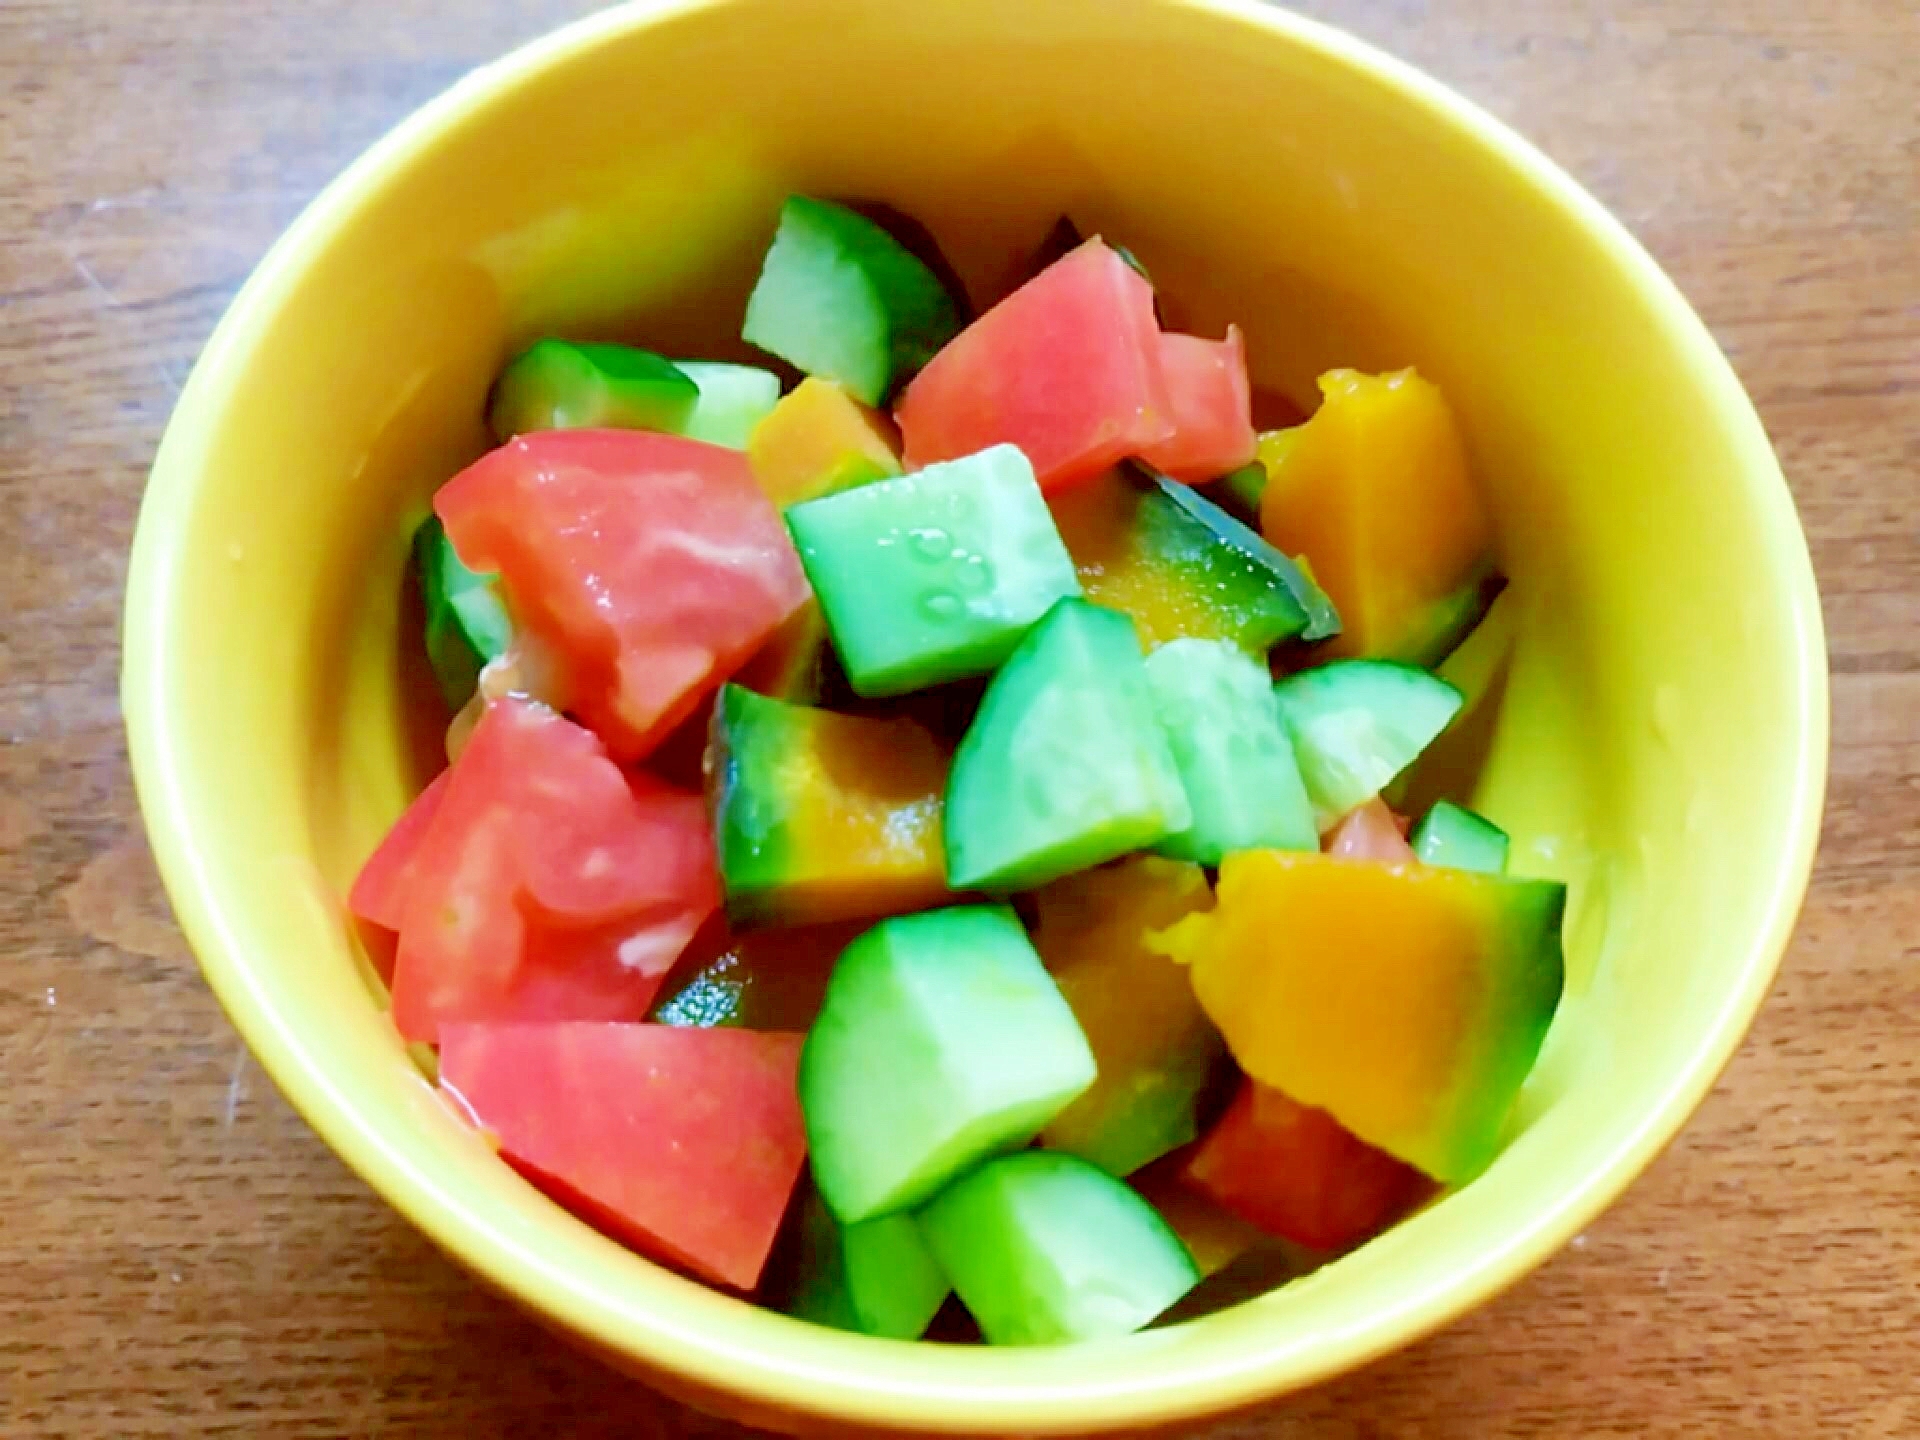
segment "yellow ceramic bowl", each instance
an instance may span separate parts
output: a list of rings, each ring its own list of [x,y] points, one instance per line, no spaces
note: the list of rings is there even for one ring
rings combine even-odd
[[[142,805],[176,910],[232,1020],[292,1102],[366,1180],[463,1264],[581,1342],[697,1403],[783,1428],[1051,1432],[1178,1420],[1303,1386],[1409,1341],[1512,1283],[1595,1217],[1675,1133],[1728,1059],[1767,988],[1805,887],[1821,804],[1827,722],[1822,633],[1806,548],[1768,441],[1729,367],[1675,289],[1615,222],[1535,150],[1439,85],[1337,33],[1244,0],[695,0],[634,5],[598,15],[470,76],[375,147],[312,205],[250,280],[199,361],[156,460],[129,576],[124,697]],[[387,1024],[339,901],[351,874],[424,775],[433,744],[409,698],[401,603],[408,532],[436,485],[481,447],[481,396],[508,350],[538,333],[624,334],[671,353],[726,355],[779,198],[793,190],[883,197],[931,226],[977,294],[992,294],[1062,209],[1139,251],[1192,328],[1246,327],[1259,380],[1302,396],[1323,368],[1416,365],[1442,383],[1465,423],[1496,513],[1516,639],[1478,796],[1516,834],[1516,868],[1570,881],[1569,993],[1505,1154],[1472,1184],[1313,1278],[1193,1323],[1079,1348],[990,1351],[859,1339],[762,1311],[655,1268],[542,1200],[445,1112]]]

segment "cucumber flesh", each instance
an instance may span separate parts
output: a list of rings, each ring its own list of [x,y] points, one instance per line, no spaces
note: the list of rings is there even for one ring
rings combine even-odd
[[[1136,631],[1127,616],[1079,599],[1062,599],[1033,629],[993,679],[955,756],[947,791],[944,824],[949,883],[954,890],[1022,890],[1156,843],[1191,826],[1192,812],[1154,707]]]
[[[1386,660],[1356,659],[1335,661],[1280,680],[1274,692],[1290,736],[1319,830],[1324,832],[1355,807],[1374,797],[1421,754],[1452,720],[1463,704],[1460,692],[1444,680],[1416,667]]]
[[[952,1289],[912,1215],[899,1214],[841,1227],[815,1193],[805,1200],[802,1218],[800,1274],[789,1312],[820,1324],[885,1338],[917,1340],[926,1330]]]
[[[473,571],[460,559],[437,516],[431,516],[414,532],[413,553],[426,616],[425,644],[436,681],[448,705],[457,710],[474,693],[481,668],[505,652],[512,638],[513,626],[493,576]]]
[[[845,207],[796,195],[783,206],[777,232],[747,306],[742,338],[806,373],[838,381],[865,404],[878,405],[959,330],[958,306],[933,272],[878,225]]]
[[[1317,850],[1319,841],[1311,807],[1265,666],[1227,642],[1183,638],[1159,647],[1144,662],[1158,713],[1194,817],[1190,826],[1158,843],[1161,853],[1215,867],[1228,852],[1258,848]]]
[[[1189,1291],[1201,1278],[1192,1257],[1158,1213],[1133,1190],[1086,1161],[1055,1152],[1037,1150],[995,1159],[952,1185],[921,1212],[920,1223],[933,1252],[990,1344],[1052,1344],[1128,1334],[1145,1326]]]
[[[1410,842],[1417,858],[1425,864],[1497,875],[1505,873],[1510,842],[1506,832],[1479,814],[1447,801],[1436,802],[1411,832]]]
[[[1025,455],[1011,444],[791,506],[784,515],[849,679],[862,697],[892,695],[995,669],[1059,597],[1080,594],[1079,580]]]
[[[677,366],[697,386],[697,400],[676,432],[683,436],[732,449],[745,450],[755,427],[770,413],[780,398],[780,381],[774,373],[759,367],[705,361],[678,361]]]
[[[841,1224],[850,1225],[906,1210],[929,1197],[956,1175],[996,1152],[1024,1144],[1095,1079],[1095,1062],[1080,1026],[1010,908],[970,905],[900,917],[880,923],[851,944],[837,962],[820,1011],[803,1047],[798,1084],[813,1170],[822,1198]]]
[[[614,344],[569,342],[549,337],[536,342],[505,367],[495,384],[488,412],[489,427],[502,444],[516,435],[540,430],[602,427],[640,429],[676,433],[695,409],[700,393],[696,382],[670,360],[646,350]]]

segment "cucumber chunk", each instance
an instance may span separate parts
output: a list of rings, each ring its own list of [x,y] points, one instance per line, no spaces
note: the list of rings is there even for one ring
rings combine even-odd
[[[800,1061],[799,1091],[816,1183],[834,1217],[847,1226],[900,1211],[922,1202],[957,1174],[996,1152],[1024,1144],[1095,1079],[1095,1061],[1074,1016],[1010,908],[970,905],[900,917],[880,923],[851,944],[838,961]]]
[[[1199,1282],[1199,1272],[1187,1250],[1154,1209],[1128,1186],[1078,1157],[1036,1150],[992,1160],[941,1193],[919,1216],[931,1250],[991,1344],[1049,1344],[1121,1335],[1143,1328]]]
[[[535,342],[511,362],[496,380],[488,413],[489,427],[502,444],[516,435],[540,430],[606,427],[678,433],[701,397],[697,382],[670,360],[645,350],[615,344],[575,343],[549,337]]]
[[[770,413],[780,398],[780,381],[774,373],[758,367],[707,361],[678,361],[677,366],[697,387],[697,399],[676,432],[687,438],[744,451],[756,426]]]
[[[1147,657],[1145,666],[1155,705],[1192,811],[1192,824],[1157,845],[1162,854],[1215,867],[1228,852],[1258,848],[1317,850],[1319,842],[1312,811],[1266,667],[1228,642],[1182,638],[1162,646]]]
[[[1033,629],[991,682],[955,757],[947,790],[944,834],[950,887],[996,891],[1024,889],[1157,843],[1188,828],[1194,818],[1155,710],[1138,638],[1129,617],[1079,599],[1062,599]]]
[[[480,669],[506,651],[514,630],[493,576],[473,571],[460,559],[437,516],[431,516],[414,532],[413,555],[426,615],[425,646],[440,690],[448,705],[457,710],[475,692]]]
[[[790,506],[784,515],[854,690],[866,698],[892,695],[995,669],[1059,597],[1079,594],[1079,581],[1025,455],[1014,445],[1000,445],[968,457]]]
[[[1410,842],[1418,860],[1430,865],[1499,875],[1505,873],[1510,841],[1506,832],[1475,812],[1447,801],[1436,802],[1411,832]]]
[[[842,1227],[815,1194],[806,1199],[801,1224],[800,1274],[789,1312],[820,1324],[886,1338],[917,1340],[926,1330],[952,1289],[913,1216],[901,1213]]]
[[[878,405],[959,330],[959,312],[953,298],[930,269],[873,222],[844,207],[796,195],[784,204],[775,237],[747,306],[742,338],[808,374],[838,381],[865,404]]]
[[[1415,760],[1452,720],[1462,705],[1462,694],[1452,685],[1419,668],[1386,660],[1352,659],[1333,662],[1286,677],[1274,688],[1319,828],[1325,832],[1351,809],[1376,795]]]

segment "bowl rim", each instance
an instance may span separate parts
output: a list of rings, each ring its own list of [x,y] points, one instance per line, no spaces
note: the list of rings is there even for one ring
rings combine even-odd
[[[908,1386],[877,1385],[860,1360],[885,1341],[837,1335],[845,1356],[830,1371],[727,1341],[727,1323],[677,1325],[628,1302],[592,1277],[560,1269],[496,1228],[379,1136],[298,1042],[299,1019],[279,1011],[258,982],[214,880],[191,841],[194,808],[176,762],[185,694],[170,670],[166,599],[173,590],[202,457],[198,439],[281,300],[368,197],[394,181],[468,114],[618,36],[741,0],[631,0],[575,21],[472,71],[399,123],[328,184],[273,245],[224,314],[193,369],[158,449],[137,522],[126,587],[121,690],[134,780],[149,840],[177,918],[217,999],[278,1088],[343,1161],[445,1252],[552,1324],[599,1349],[764,1407],[862,1426],[941,1432],[1018,1429],[1028,1433],[1074,1433],[1193,1420],[1315,1384],[1423,1337],[1519,1281],[1592,1221],[1673,1139],[1734,1055],[1776,973],[1809,883],[1823,805],[1828,751],[1828,675],[1819,597],[1805,540],[1784,476],[1752,404],[1703,322],[1628,230],[1530,141],[1437,80],[1344,31],[1255,0],[1156,0],[1247,26],[1250,42],[1283,41],[1377,84],[1439,125],[1455,127],[1573,219],[1657,312],[1661,330],[1739,446],[1748,501],[1759,515],[1774,578],[1785,588],[1798,734],[1786,831],[1774,856],[1768,902],[1755,918],[1738,981],[1721,999],[1692,1054],[1630,1133],[1547,1208],[1411,1302],[1296,1353],[1277,1355],[1255,1335],[1178,1364],[1144,1364],[1129,1374],[1090,1383],[992,1377],[992,1352],[925,1347],[927,1354],[972,1355]]]

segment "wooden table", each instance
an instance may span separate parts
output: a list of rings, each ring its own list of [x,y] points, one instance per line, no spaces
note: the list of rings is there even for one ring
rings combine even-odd
[[[0,1196],[0,1436],[735,1435],[599,1370],[472,1286],[341,1166],[267,1085],[203,988],[152,873],[130,790],[115,691],[121,578],[145,470],[184,373],[233,291],[273,237],[327,178],[402,115],[472,66],[588,6],[580,0],[343,0],[323,6],[229,0],[7,0],[0,7]],[[1316,6],[1473,94],[1546,146],[1642,236],[1713,325],[1761,406],[1797,493],[1826,596],[1834,672],[1834,758],[1825,847],[1796,945],[1749,1043],[1684,1137],[1601,1223],[1499,1303],[1367,1372],[1210,1432],[1216,1436],[1920,1436],[1920,73],[1920,15],[1912,0],[1532,0],[1322,0]]]

